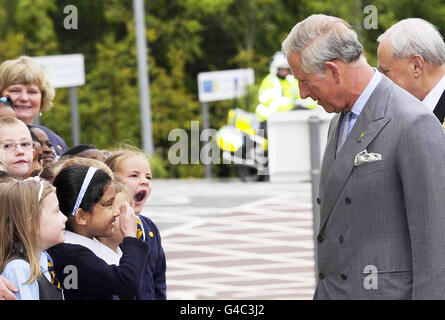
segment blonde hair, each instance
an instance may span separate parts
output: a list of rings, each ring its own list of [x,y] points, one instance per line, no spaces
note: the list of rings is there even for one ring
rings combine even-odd
[[[49,181],[52,183],[60,171],[67,167],[74,165],[84,165],[94,167],[102,170],[110,176],[113,180],[114,176],[112,170],[105,164],[101,161],[89,158],[74,157],[70,158],[62,159],[56,162],[46,165],[40,175],[40,177]]]
[[[42,95],[40,111],[45,111],[51,109],[53,105],[53,100],[55,95],[55,91],[39,65],[33,61],[29,56],[20,56],[19,58],[5,61],[0,65],[0,92],[1,92],[11,85],[17,84],[28,85],[34,84],[38,86]]]
[[[104,163],[115,173],[119,171],[120,171],[122,162],[128,159],[128,158],[137,156],[145,158],[150,165],[149,157],[141,150],[135,147],[126,145],[125,148],[118,149],[111,152]]]
[[[132,195],[130,191],[129,191],[127,187],[115,173],[114,176],[114,185],[116,194],[121,192],[125,193],[125,194],[129,200],[129,204],[134,208],[134,200]]]
[[[8,182],[0,183],[0,271],[4,270],[7,263],[16,258],[21,258],[26,260],[30,265],[31,272],[30,277],[24,284],[34,282],[41,274],[39,256],[40,250],[40,239],[39,235],[41,206],[42,202],[51,192],[55,192],[55,188],[47,182],[43,180],[29,179],[22,181],[15,179],[9,179]],[[38,199],[40,188],[43,188],[41,199]]]
[[[8,125],[21,125],[27,127],[25,123],[19,119],[15,117],[7,116],[9,117],[0,117],[0,127]],[[30,132],[30,136],[31,138],[31,134]]]

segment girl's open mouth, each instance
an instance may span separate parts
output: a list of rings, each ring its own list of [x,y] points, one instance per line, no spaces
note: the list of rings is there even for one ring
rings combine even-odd
[[[139,192],[134,195],[134,199],[136,203],[138,203],[142,202],[145,198],[147,194],[147,191],[145,190],[143,190]]]

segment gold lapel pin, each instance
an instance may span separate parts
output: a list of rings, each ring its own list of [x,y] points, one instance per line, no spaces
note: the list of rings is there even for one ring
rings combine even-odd
[[[362,132],[357,140],[358,143],[361,143],[363,140],[365,136],[365,134],[366,133]]]

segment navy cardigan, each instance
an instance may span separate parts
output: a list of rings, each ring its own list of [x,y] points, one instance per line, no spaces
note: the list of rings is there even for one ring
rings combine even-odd
[[[114,265],[109,265],[103,260],[98,257],[89,249],[80,245],[64,243],[56,245],[47,250],[54,262],[54,266],[56,275],[64,290],[64,296],[66,300],[110,300],[114,299],[118,296],[134,296],[140,292],[142,285],[142,279],[148,257],[149,249],[149,245],[143,241],[130,237],[125,237],[123,241],[120,245],[123,253],[118,266]],[[77,288],[72,288],[75,281],[76,273],[77,275]],[[71,288],[68,288],[64,281],[65,280]],[[64,270],[66,266],[71,266],[64,271]],[[73,268],[77,272],[72,272]]]
[[[160,233],[155,223],[145,216],[139,215],[139,217],[142,222],[144,230],[145,242],[149,245],[150,250],[142,281],[142,288],[139,294],[135,295],[137,300],[166,300],[166,260],[164,251],[161,245],[161,240]]]

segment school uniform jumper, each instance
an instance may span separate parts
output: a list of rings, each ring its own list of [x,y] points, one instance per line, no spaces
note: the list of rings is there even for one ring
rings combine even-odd
[[[64,296],[66,300],[112,300],[119,296],[130,296],[138,294],[141,290],[142,278],[145,269],[150,247],[147,243],[138,239],[131,237],[125,237],[120,246],[123,252],[119,266],[107,264],[104,260],[96,256],[94,252],[83,246],[75,244],[65,243],[59,244],[49,249],[48,251],[54,261],[55,273],[60,280],[64,289]],[[65,266],[72,266],[66,270],[76,270],[64,273]]]
[[[144,272],[141,291],[136,296],[137,300],[166,300],[166,260],[164,251],[162,247],[160,233],[155,223],[145,216],[139,215],[139,218],[142,222],[145,241],[150,247],[150,250]]]

